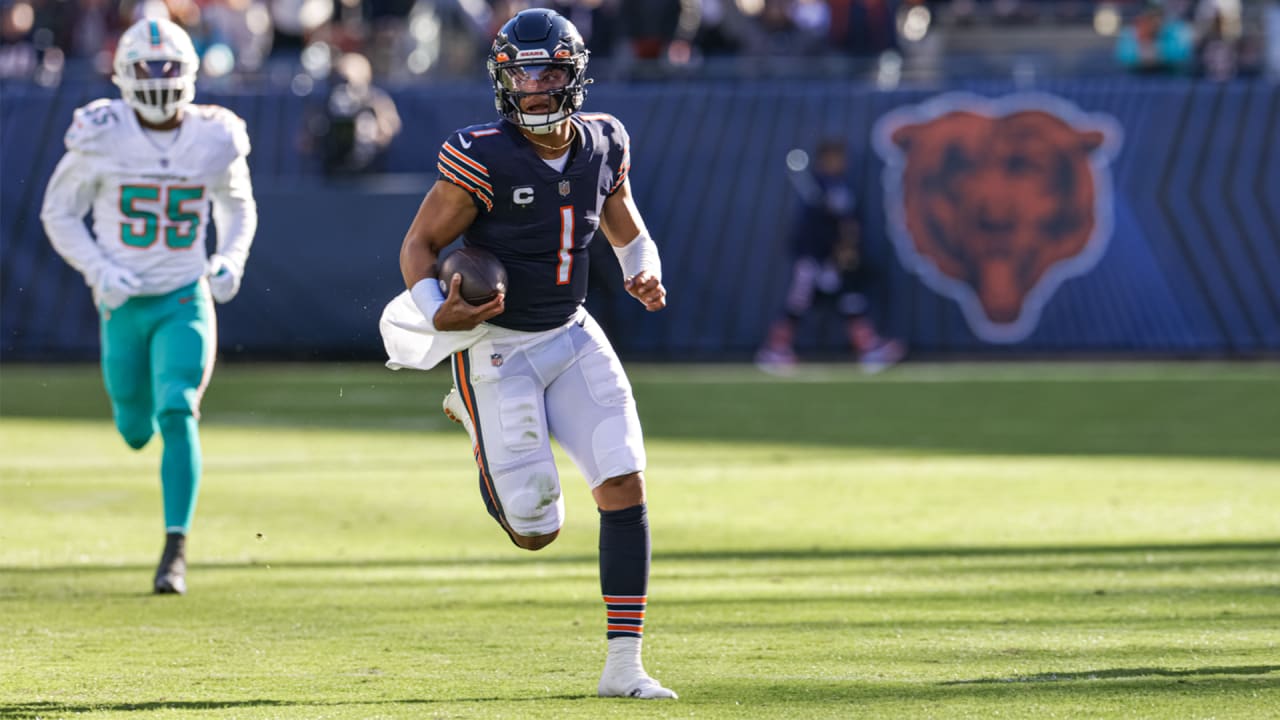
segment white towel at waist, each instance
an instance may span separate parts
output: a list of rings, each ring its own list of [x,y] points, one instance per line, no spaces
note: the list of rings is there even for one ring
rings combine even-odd
[[[435,330],[430,320],[424,317],[406,290],[389,302],[381,315],[379,326],[388,358],[386,366],[393,370],[405,368],[424,370],[429,370],[454,353],[472,346],[488,332],[490,326],[482,324],[471,330],[444,332]]]

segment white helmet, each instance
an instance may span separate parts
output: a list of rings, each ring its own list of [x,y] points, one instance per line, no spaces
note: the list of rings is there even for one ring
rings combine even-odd
[[[138,112],[145,121],[158,124],[168,120],[194,99],[199,59],[189,36],[182,28],[167,19],[149,18],[138,21],[121,35],[113,61],[113,82],[122,90],[122,99]]]

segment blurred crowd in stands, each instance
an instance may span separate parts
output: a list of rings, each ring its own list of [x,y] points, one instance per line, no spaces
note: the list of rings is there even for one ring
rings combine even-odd
[[[344,54],[362,54],[378,84],[408,83],[428,79],[473,78],[483,73],[483,55],[496,29],[515,12],[531,6],[551,7],[568,16],[586,36],[596,76],[628,77],[679,74],[714,76],[718,67],[745,77],[773,74],[849,74],[849,68],[882,65],[888,59],[898,67],[946,65],[955,54],[1022,52],[1013,40],[1034,35],[1034,43],[1060,46],[1104,56],[1111,68],[1146,73],[1179,73],[1220,79],[1262,71],[1267,65],[1267,28],[1280,33],[1278,0],[732,0],[0,0],[0,77],[32,79],[46,85],[56,84],[66,74],[108,76],[115,39],[135,18],[165,14],[189,30],[201,54],[203,81],[236,83],[275,82],[306,95],[312,83],[326,81]],[[981,37],[966,45],[965,35]]]
[[[1164,3],[1148,2],[1131,22],[1121,29],[1116,48],[1116,58],[1125,69],[1140,73],[1198,74],[1216,80],[1225,80],[1237,75],[1259,73],[1265,66],[1265,45],[1262,14],[1248,16],[1252,26],[1247,33],[1242,0],[1184,0],[1177,2],[1170,1]]]

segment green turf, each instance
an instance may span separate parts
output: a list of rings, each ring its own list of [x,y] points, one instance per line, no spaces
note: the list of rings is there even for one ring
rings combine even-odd
[[[447,373],[393,373],[374,367],[224,365],[204,403],[206,472],[191,548],[190,595],[157,599],[145,593],[162,540],[156,446],[134,454],[114,435],[94,368],[0,366],[0,718],[930,718],[972,717],[1254,718],[1276,716],[1280,698],[1280,365],[983,365],[903,367],[871,378],[837,367],[815,367],[784,383],[743,368],[653,366],[632,371],[648,435],[651,520],[656,544],[645,650],[650,671],[682,694],[675,704],[594,699],[604,642],[595,557],[596,515],[575,470],[563,461],[569,519],[559,541],[536,555],[514,549],[482,509],[465,436],[438,413]]]

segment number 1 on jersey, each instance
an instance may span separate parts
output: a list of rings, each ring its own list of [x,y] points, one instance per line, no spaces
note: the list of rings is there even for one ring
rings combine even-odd
[[[560,210],[561,228],[560,237],[559,262],[557,266],[557,285],[564,285],[569,284],[571,276],[572,260],[571,252],[573,248],[574,234],[574,215],[573,206],[562,206]]]

